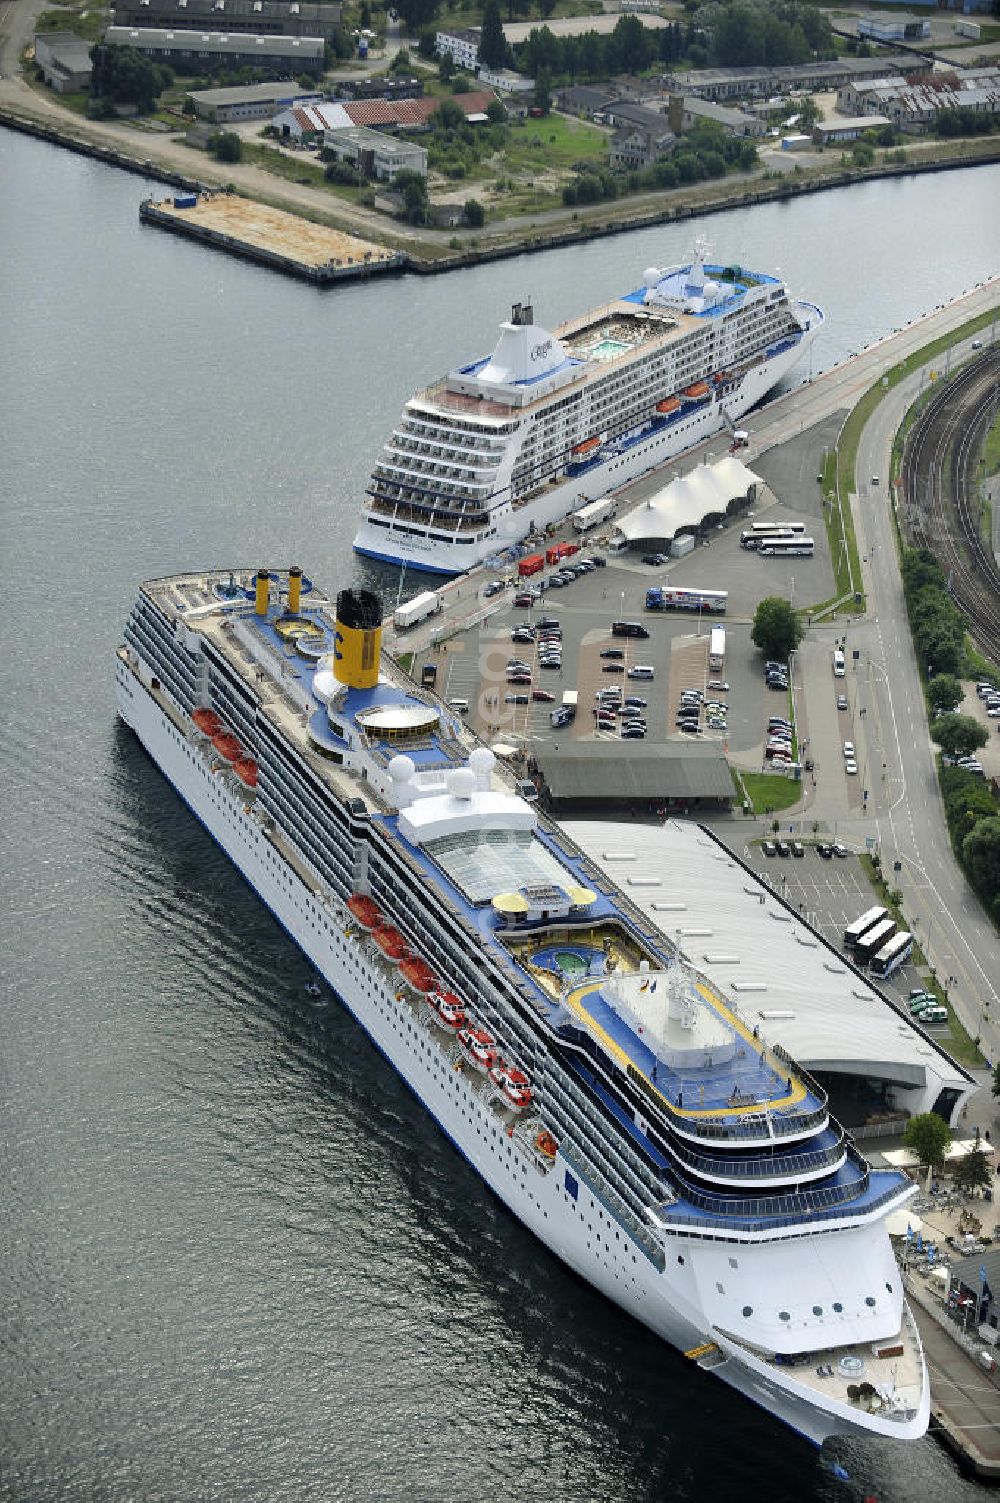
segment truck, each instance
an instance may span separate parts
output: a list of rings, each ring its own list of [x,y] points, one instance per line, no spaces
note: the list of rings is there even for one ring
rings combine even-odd
[[[578,690],[566,690],[563,694],[561,703],[550,711],[550,722],[553,729],[565,728],[575,720],[578,704]]]
[[[548,547],[545,552],[545,560],[550,565],[557,564],[563,559],[576,554],[579,550],[579,545],[575,543],[561,542]]]
[[[599,525],[607,519],[615,515],[617,508],[617,500],[613,497],[604,497],[593,501],[579,509],[573,516],[573,529],[581,533],[586,532]]]
[[[711,631],[709,649],[709,669],[713,672],[721,672],[724,666],[725,652],[725,628],[721,626],[714,626]]]
[[[440,611],[443,603],[438,591],[424,591],[405,603],[396,607],[393,614],[393,625],[398,630],[404,630]]]
[[[545,558],[542,553],[526,555],[518,562],[518,575],[522,578],[527,578],[541,571],[545,564]]]

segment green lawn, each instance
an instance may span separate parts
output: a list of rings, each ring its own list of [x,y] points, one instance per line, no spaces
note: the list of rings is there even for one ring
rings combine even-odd
[[[801,782],[775,774],[740,773],[740,778],[755,813],[779,812],[792,806],[801,800],[803,790]]]
[[[106,17],[103,7],[88,7],[84,0],[82,4],[61,6],[44,11],[37,20],[35,29],[40,32],[67,31],[93,42],[98,41],[103,35]]]
[[[992,476],[1000,471],[1000,416],[998,416],[986,434],[982,451],[983,473],[987,476]]]
[[[577,160],[607,163],[609,136],[607,132],[584,121],[552,115],[539,119],[533,119],[511,127],[509,139],[504,153],[509,171],[536,173],[540,170],[569,171]]]

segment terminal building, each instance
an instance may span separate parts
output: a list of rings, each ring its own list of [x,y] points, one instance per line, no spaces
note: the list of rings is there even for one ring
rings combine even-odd
[[[863,973],[707,829],[683,820],[654,824],[577,821],[564,824],[568,834],[593,863],[587,879],[598,888],[603,876],[611,876],[636,906],[675,939],[688,960],[764,1044],[785,1051],[816,1078],[829,1094],[831,1111],[848,1127],[867,1137],[888,1127],[898,1137],[908,1117],[932,1111],[954,1126],[978,1083],[902,1010],[887,999]]]
[[[765,483],[731,453],[717,462],[699,464],[685,476],[676,478],[618,521],[616,531],[617,546],[637,550],[655,546],[668,549],[681,537],[696,538],[735,517],[757,503]]]

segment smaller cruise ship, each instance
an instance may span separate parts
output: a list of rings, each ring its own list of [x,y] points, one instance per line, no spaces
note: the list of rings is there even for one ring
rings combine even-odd
[[[550,331],[536,323],[532,306],[516,304],[492,354],[452,371],[444,380],[410,398],[375,467],[354,548],[363,555],[432,572],[457,574],[522,542],[525,538],[737,422],[775,386],[801,358],[825,320],[818,306],[791,299],[779,278],[732,265],[707,264],[701,247],[693,263],[664,270],[648,268],[639,289]]]

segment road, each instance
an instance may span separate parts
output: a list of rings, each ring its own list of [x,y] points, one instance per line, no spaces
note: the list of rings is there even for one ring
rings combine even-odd
[[[920,678],[907,622],[901,584],[894,553],[893,499],[887,489],[892,441],[928,375],[917,369],[886,396],[865,428],[858,450],[856,524],[868,562],[862,566],[870,606],[867,621],[848,630],[849,646],[862,654],[854,671],[869,708],[866,724],[873,808],[867,822],[879,843],[888,877],[901,890],[909,922],[940,981],[955,976],[948,995],[970,1035],[980,1035],[991,1062],[1000,1058],[1000,940],[957,865],[949,841]],[[953,351],[952,360],[971,352],[967,342]],[[876,474],[882,480],[877,489],[869,483]],[[880,568],[881,560],[892,561],[892,567]]]

